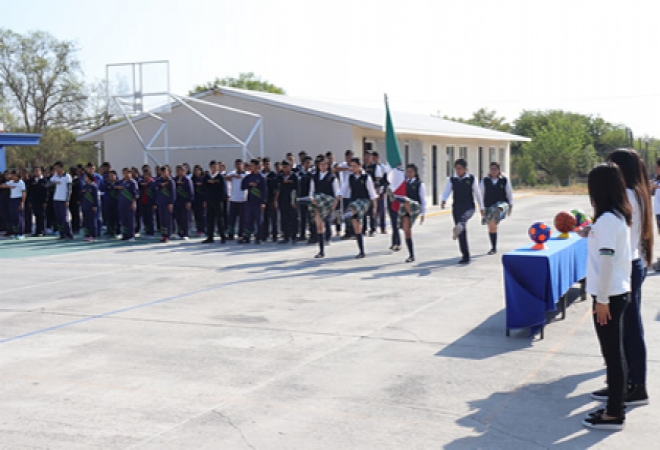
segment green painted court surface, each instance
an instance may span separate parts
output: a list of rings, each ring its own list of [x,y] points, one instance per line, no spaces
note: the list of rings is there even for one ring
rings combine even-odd
[[[501,223],[500,255],[488,256],[487,230],[474,218],[467,228],[474,260],[468,267],[459,267],[457,243],[451,239],[451,215],[430,216],[424,225],[415,227],[416,262],[405,264],[406,252],[389,251],[389,234],[365,239],[367,258],[358,261],[355,241],[333,241],[322,260],[314,260],[315,245],[203,245],[197,240],[169,243],[59,242],[52,238],[0,243],[0,449],[290,450],[398,449],[502,450],[658,448],[656,431],[660,409],[660,277],[651,273],[644,285],[643,315],[648,349],[650,405],[629,410],[625,432],[589,432],[579,425],[584,414],[601,406],[587,395],[604,385],[604,369],[591,319],[591,303],[578,301],[568,308],[567,317],[547,326],[544,340],[530,340],[524,330],[506,337],[501,253],[531,243],[526,230],[536,220],[550,222],[558,210],[588,207],[588,198],[567,196],[541,196],[517,200],[512,216]]]

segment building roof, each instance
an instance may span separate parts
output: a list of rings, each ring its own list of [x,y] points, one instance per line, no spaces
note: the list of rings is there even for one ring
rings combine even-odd
[[[224,87],[219,87],[212,91],[208,91],[195,95],[196,99],[219,94],[261,103],[360,127],[382,131],[385,129],[385,108],[371,108],[340,104],[282,95]],[[403,134],[437,136],[505,141],[531,141],[529,138],[434,117],[429,115],[391,111],[393,121],[397,134]],[[103,140],[104,133],[126,126],[127,122],[123,121],[77,137],[79,141],[96,141]],[[149,116],[146,113],[132,119],[136,122]],[[174,103],[173,109],[181,105]]]
[[[41,134],[20,133],[0,132],[0,146],[35,146],[39,145],[39,141],[42,136]]]

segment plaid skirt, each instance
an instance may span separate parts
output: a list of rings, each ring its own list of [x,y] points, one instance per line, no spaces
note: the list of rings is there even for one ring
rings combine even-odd
[[[497,225],[501,220],[505,219],[509,209],[509,204],[505,202],[499,202],[487,208],[486,209],[485,214],[482,223],[486,224],[494,220]]]
[[[327,217],[332,213],[332,206],[335,201],[335,198],[329,195],[322,193],[314,193],[314,199],[316,200],[316,204],[310,202],[309,209],[309,213],[312,220],[315,220],[315,214],[318,209],[320,217],[323,221]]]
[[[402,226],[402,221],[403,217],[408,216],[410,217],[411,225],[412,226],[421,213],[421,204],[414,200],[410,200],[410,215],[407,211],[405,204],[401,203],[398,213],[398,227],[401,228]]]
[[[349,209],[354,208],[357,214],[357,219],[362,220],[368,211],[371,204],[371,200],[363,198],[359,198],[351,202],[348,206]]]

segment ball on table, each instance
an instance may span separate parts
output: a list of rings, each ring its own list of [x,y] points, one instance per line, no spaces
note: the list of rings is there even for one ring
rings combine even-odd
[[[587,217],[585,213],[581,210],[580,210],[575,209],[570,212],[574,215],[576,222],[576,227],[581,228],[585,223],[587,219]]]
[[[554,221],[555,228],[561,233],[560,238],[568,238],[568,232],[572,231],[576,227],[577,223],[576,219],[574,215],[566,211],[561,211],[555,216]]]
[[[545,249],[545,244],[549,239],[551,235],[551,228],[546,224],[542,222],[536,222],[529,228],[528,232],[530,239],[536,243],[532,248],[535,249]]]

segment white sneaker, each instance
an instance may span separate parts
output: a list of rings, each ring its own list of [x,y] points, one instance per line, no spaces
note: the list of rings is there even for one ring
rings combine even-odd
[[[461,226],[459,225],[455,225],[457,226],[454,226],[452,231],[453,235],[452,237],[454,241],[455,240],[456,240],[463,230]]]
[[[189,237],[187,236],[183,236],[181,239],[185,241],[188,241],[189,239]]]
[[[25,236],[23,235],[20,235],[16,236],[16,239],[19,240],[24,240],[25,238]]]

